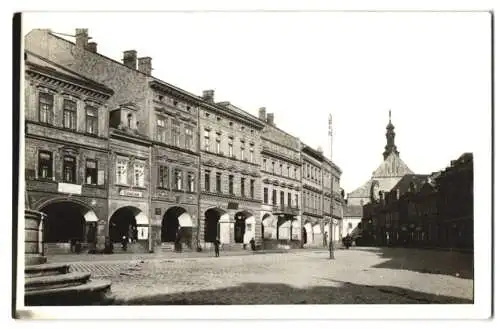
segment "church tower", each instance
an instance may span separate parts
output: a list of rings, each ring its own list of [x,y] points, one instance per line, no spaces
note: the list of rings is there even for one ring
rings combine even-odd
[[[395,144],[395,135],[394,128],[395,128],[391,121],[391,110],[389,110],[389,122],[386,128],[387,132],[386,133],[386,140],[387,140],[384,153],[383,154],[384,160],[386,160],[388,156],[392,153],[393,153],[399,157],[399,153]]]

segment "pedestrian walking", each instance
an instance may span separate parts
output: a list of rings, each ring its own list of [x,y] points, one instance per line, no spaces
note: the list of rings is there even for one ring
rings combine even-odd
[[[250,243],[252,251],[255,251],[256,249],[255,241],[253,237],[250,241]]]
[[[215,257],[219,257],[219,249],[220,241],[217,239],[213,242],[214,244]]]

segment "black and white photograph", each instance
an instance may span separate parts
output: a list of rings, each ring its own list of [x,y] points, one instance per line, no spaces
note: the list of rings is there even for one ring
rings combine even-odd
[[[22,12],[13,21],[19,23],[19,71],[18,128],[18,187],[12,191],[18,195],[14,232],[17,242],[15,265],[15,309],[18,318],[108,318],[134,318],[129,306],[149,306],[136,317],[237,317],[222,310],[227,306],[246,306],[246,316],[273,318],[272,311],[258,312],[258,306],[316,307],[323,317],[489,318],[492,311],[492,80],[493,12],[359,11],[191,11],[160,12]],[[321,307],[336,307],[351,305],[352,309],[339,314]],[[289,307],[289,316],[304,316],[306,311]],[[172,306],[184,306],[185,313],[170,314]],[[193,315],[192,306],[204,306]],[[402,304],[406,313],[395,311]]]

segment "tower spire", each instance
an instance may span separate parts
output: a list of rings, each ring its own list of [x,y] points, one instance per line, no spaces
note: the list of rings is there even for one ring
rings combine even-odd
[[[389,122],[386,128],[387,132],[386,133],[386,139],[387,141],[383,155],[384,156],[384,160],[392,153],[393,153],[397,156],[399,156],[399,153],[395,144],[395,138],[394,125],[393,125],[391,120],[392,114],[390,109],[389,111]]]

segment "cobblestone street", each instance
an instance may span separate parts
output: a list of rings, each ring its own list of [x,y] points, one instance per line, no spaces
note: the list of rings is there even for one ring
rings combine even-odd
[[[113,282],[112,288],[117,304],[159,304],[287,304],[316,303],[320,304],[349,303],[473,303],[472,254],[427,250],[380,248],[357,248],[348,250],[336,250],[335,260],[328,259],[328,252],[322,250],[296,251],[287,253],[263,254],[229,257],[150,258],[104,262],[83,262],[72,265],[73,269],[90,271],[96,276],[108,278]]]

